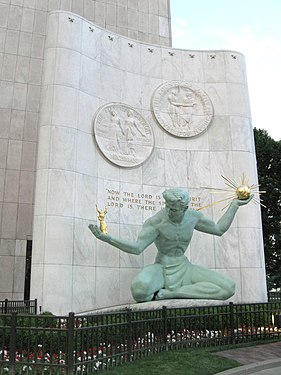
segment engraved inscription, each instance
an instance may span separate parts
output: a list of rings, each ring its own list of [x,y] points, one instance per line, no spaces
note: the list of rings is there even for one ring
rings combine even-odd
[[[213,119],[213,108],[211,100],[203,90],[189,83],[181,81],[170,81],[163,84],[156,89],[152,98],[152,107],[156,118],[160,125],[168,132],[178,137],[190,137],[195,136],[205,131]]]
[[[106,206],[111,208],[117,208],[135,210],[148,211],[155,212],[164,207],[165,206],[165,202],[162,196],[158,194],[142,193],[137,193],[129,191],[121,191],[112,189],[108,188],[110,189],[106,189],[107,197]],[[201,209],[201,196],[191,196],[190,199],[189,207],[193,209]]]
[[[134,109],[127,105],[119,103],[111,103],[99,108],[95,116],[94,123],[94,133],[96,141],[101,151],[107,159],[108,159],[113,163],[122,167],[132,167],[137,166],[144,162],[150,155],[153,149],[154,143],[154,138],[152,129],[142,116]]]

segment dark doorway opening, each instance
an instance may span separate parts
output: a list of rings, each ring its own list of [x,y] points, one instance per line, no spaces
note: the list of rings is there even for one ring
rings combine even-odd
[[[32,240],[27,240],[26,249],[26,256],[25,271],[25,275],[24,294],[24,300],[29,300],[30,298],[30,291],[31,273],[31,269],[32,251]]]

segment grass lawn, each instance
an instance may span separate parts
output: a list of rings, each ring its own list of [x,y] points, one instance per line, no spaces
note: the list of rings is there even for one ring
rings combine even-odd
[[[225,370],[239,366],[237,362],[232,360],[214,355],[214,353],[222,349],[217,347],[213,348],[190,348],[182,350],[164,352],[146,357],[142,359],[139,359],[131,363],[121,364],[123,365],[104,372],[113,375],[140,375],[144,374],[151,375],[212,375]]]

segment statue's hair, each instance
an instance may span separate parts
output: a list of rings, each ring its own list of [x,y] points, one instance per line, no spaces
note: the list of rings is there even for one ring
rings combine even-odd
[[[172,189],[168,189],[163,192],[163,197],[167,202],[174,203],[179,202],[184,208],[188,207],[189,202],[190,198],[189,197],[189,193],[185,190],[178,188],[174,188]]]

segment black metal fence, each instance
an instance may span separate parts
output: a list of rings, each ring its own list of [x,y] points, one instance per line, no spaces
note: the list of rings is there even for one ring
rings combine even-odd
[[[53,373],[82,374],[88,374],[107,369],[154,353],[173,349],[231,344],[260,340],[277,339],[281,337],[281,327],[276,323],[281,315],[281,302],[273,302],[257,304],[234,304],[205,307],[179,308],[169,309],[165,307],[161,309],[149,311],[136,311],[128,310],[111,313],[77,316],[70,312],[68,316],[38,315],[20,315],[16,313],[0,315],[0,374],[48,374]]]
[[[268,301],[270,302],[281,301],[281,292],[277,292],[273,291],[275,292],[268,292]]]
[[[37,314],[37,299],[33,300],[11,300],[5,299],[4,301],[0,301],[0,314],[6,314],[10,313],[15,312],[22,314]]]

